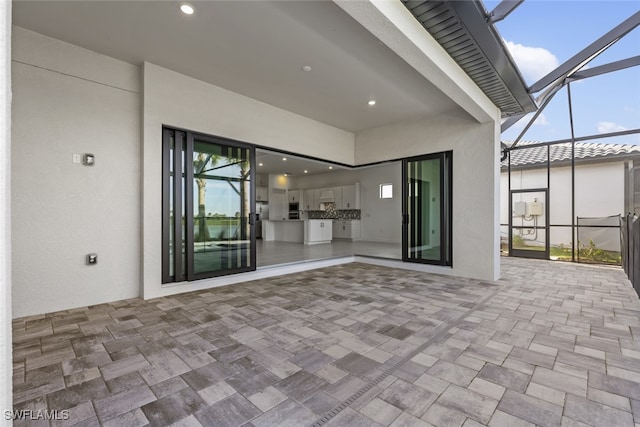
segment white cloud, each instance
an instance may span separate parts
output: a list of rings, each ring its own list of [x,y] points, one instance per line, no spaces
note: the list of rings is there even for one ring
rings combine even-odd
[[[545,113],[541,113],[538,117],[534,122],[534,125],[545,126],[549,125],[550,124],[545,115],[543,114]]]
[[[605,133],[609,133],[627,130],[626,128],[613,122],[608,122],[604,121],[602,122],[598,122],[597,125],[597,129],[598,133],[602,134]]]
[[[531,84],[536,82],[553,70],[558,67],[559,63],[555,55],[546,49],[539,47],[531,47],[509,41],[504,41],[518,67],[522,73],[526,81]]]

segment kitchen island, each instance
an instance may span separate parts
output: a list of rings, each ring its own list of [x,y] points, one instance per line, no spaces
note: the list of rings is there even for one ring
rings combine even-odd
[[[302,243],[304,236],[304,220],[284,219],[286,220],[262,220],[263,230],[263,241],[280,241]]]
[[[304,245],[310,245],[327,243],[331,243],[333,236],[333,220],[329,219],[310,219],[304,221]]]

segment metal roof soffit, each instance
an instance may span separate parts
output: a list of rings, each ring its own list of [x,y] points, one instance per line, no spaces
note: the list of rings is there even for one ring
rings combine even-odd
[[[459,65],[485,94],[501,111],[503,117],[526,114],[537,110],[535,102],[527,89],[525,82],[502,40],[492,24],[480,0],[462,1],[418,0],[402,0],[405,6],[431,35]]]

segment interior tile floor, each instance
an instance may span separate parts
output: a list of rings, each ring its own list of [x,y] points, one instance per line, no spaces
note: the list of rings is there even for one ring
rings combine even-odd
[[[277,241],[264,241],[260,238],[256,243],[256,252],[257,266],[260,267],[306,261],[326,259],[357,255],[402,260],[401,244],[379,242],[357,241],[335,239],[329,244],[305,245],[301,243],[296,243]]]
[[[147,301],[135,299],[14,320],[14,409],[68,411],[69,419],[56,421],[50,425],[313,426],[535,426],[640,426],[640,301],[620,269],[510,258],[502,259],[503,278],[495,283],[353,263]],[[15,425],[48,425],[48,421],[28,422],[15,421]]]

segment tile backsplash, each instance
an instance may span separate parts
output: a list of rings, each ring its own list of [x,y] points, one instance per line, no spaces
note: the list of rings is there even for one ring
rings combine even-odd
[[[361,212],[359,209],[343,210],[337,210],[335,203],[330,202],[325,204],[325,211],[306,211],[306,215],[308,219],[327,219],[350,220],[357,220],[361,219]]]

